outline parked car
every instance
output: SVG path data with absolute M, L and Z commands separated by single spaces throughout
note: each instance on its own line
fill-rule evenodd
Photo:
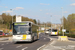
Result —
M 4 31 L 0 31 L 0 36 L 4 36 L 5 34 L 2 32 Z
M 50 34 L 49 28 L 48 30 L 45 30 L 45 34 Z

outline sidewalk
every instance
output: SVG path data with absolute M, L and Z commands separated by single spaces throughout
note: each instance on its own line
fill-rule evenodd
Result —
M 43 48 L 40 50 L 75 50 L 75 41 L 70 42 L 72 41 L 61 41 L 55 40 L 53 41 L 47 45 Z
M 1 36 L 0 41 L 8 40 L 10 38 L 8 37 L 2 37 Z

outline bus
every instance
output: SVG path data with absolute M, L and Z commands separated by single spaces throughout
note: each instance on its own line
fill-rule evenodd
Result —
M 58 30 L 56 29 L 49 29 L 50 33 L 50 35 L 58 35 Z
M 26 22 L 14 22 L 13 25 L 13 42 L 16 42 L 14 43 L 19 42 L 23 42 L 21 41 L 28 42 L 33 42 L 35 40 L 39 39 L 39 35 L 37 31 L 38 27 L 39 26 L 29 21 L 24 21 Z
M 0 32 L 0 36 L 4 36 L 5 35 L 1 29 Z

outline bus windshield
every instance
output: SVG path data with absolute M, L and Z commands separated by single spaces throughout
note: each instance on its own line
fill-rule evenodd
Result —
M 57 32 L 57 29 L 52 29 L 52 32 Z M 51 32 L 51 29 L 46 30 L 49 31 Z
M 21 25 L 14 25 L 13 30 L 13 34 L 16 35 L 20 34 L 21 35 L 26 34 L 30 34 L 29 31 L 30 27 L 29 29 L 29 26 Z
M 56 32 L 58 31 L 53 29 L 52 32 Z

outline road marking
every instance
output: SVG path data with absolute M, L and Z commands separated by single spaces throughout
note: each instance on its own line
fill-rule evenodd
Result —
M 22 46 L 23 45 L 20 45 L 15 48 L 18 48 Z
M 46 38 L 43 39 L 46 40 Z
M 52 45 L 56 43 L 56 41 L 54 41 L 49 45 Z
M 66 49 L 61 49 L 64 50 Z
M 37 50 L 40 50 L 42 47 L 46 46 L 45 43 L 44 45 L 38 48 Z
M 29 47 L 26 47 L 21 50 L 25 50 Z
M 50 42 L 51 41 L 54 39 L 50 38 Z
M 51 45 L 49 45 L 53 47 L 54 48 L 59 49 L 66 50 L 64 49 L 63 48 Z
M 0 48 L 0 50 L 4 49 L 5 48 Z
M 5 44 L 0 44 L 3 45 Z

